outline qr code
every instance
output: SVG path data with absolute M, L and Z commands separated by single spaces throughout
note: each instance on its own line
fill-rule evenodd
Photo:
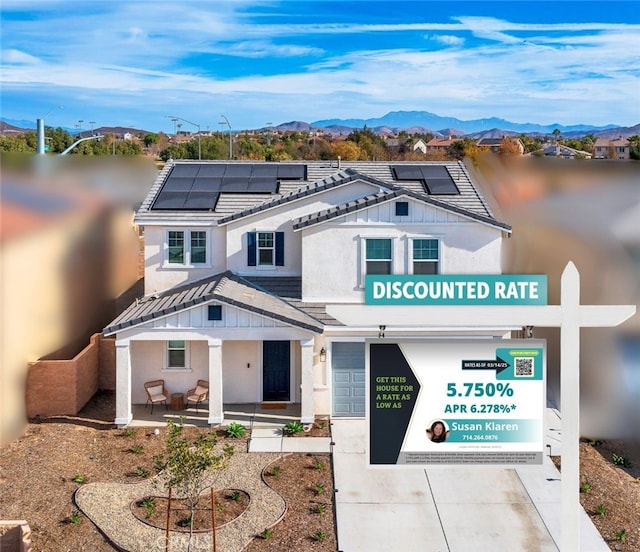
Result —
M 515 377 L 534 377 L 534 359 L 530 357 L 516 357 L 515 360 Z

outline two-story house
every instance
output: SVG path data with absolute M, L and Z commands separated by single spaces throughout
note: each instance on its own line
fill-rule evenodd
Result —
M 616 139 L 597 138 L 594 147 L 594 157 L 597 159 L 603 159 L 626 160 L 630 159 L 630 144 L 629 140 L 621 136 Z
M 169 393 L 187 391 L 199 378 L 209 381 L 208 423 L 218 424 L 224 421 L 224 404 L 276 402 L 299 403 L 302 423 L 310 423 L 316 415 L 363 416 L 365 411 L 365 339 L 378 336 L 382 328 L 372 322 L 355 326 L 327 314 L 333 304 L 363 305 L 365 274 L 412 274 L 501 273 L 501 245 L 511 228 L 495 218 L 461 162 L 349 162 L 311 161 L 290 163 L 171 161 L 162 169 L 135 217 L 145 236 L 145 294 L 105 328 L 105 334 L 116 336 L 117 376 L 116 424 L 124 425 L 132 420 L 132 404 L 145 403 L 144 381 L 163 379 Z M 471 336 L 508 337 L 512 328 L 446 328 L 410 325 L 384 328 L 387 337 Z

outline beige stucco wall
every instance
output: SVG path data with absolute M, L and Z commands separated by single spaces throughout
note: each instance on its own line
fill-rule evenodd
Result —
M 132 371 L 131 382 L 132 404 L 146 404 L 146 396 L 144 382 L 159 379 L 164 379 L 166 388 L 169 394 L 181 392 L 185 393 L 189 389 L 194 387 L 198 379 L 208 380 L 208 346 L 206 341 L 188 341 L 188 360 L 189 370 L 167 370 L 166 341 L 132 341 L 130 346 Z
M 391 238 L 393 242 L 393 274 L 410 274 L 408 263 L 410 257 L 411 237 L 423 236 L 441 239 L 441 263 L 440 272 L 445 274 L 468 273 L 501 274 L 501 252 L 502 236 L 499 230 L 477 223 L 461 221 L 421 225 L 391 225 L 387 224 L 355 225 L 347 222 L 334 224 L 320 224 L 303 231 L 303 297 L 305 301 L 332 302 L 363 302 L 364 239 L 369 238 Z
M 226 255 L 225 230 L 212 224 L 202 226 L 154 226 L 148 225 L 144 227 L 145 251 L 145 294 L 149 294 L 167 289 L 190 280 L 194 280 L 218 273 L 226 270 Z M 170 265 L 165 262 L 166 253 L 165 248 L 168 230 L 178 230 L 185 231 L 185 240 L 188 240 L 188 230 L 202 230 L 207 232 L 208 256 L 209 262 L 206 266 L 198 267 L 191 267 L 176 265 Z
M 243 218 L 227 225 L 227 268 L 239 274 L 257 274 L 267 276 L 301 275 L 302 252 L 301 237 L 299 233 L 293 231 L 291 221 L 310 213 L 315 213 L 350 200 L 370 194 L 378 188 L 368 184 L 354 182 L 346 186 L 342 186 L 285 204 L 276 208 Z M 281 267 L 247 267 L 247 233 L 260 230 L 271 231 L 284 231 L 285 265 Z
M 132 374 L 132 404 L 146 404 L 144 382 L 163 378 L 168 393 L 184 392 L 193 387 L 198 379 L 209 380 L 208 362 L 208 345 L 206 341 L 188 341 L 190 371 L 170 370 L 162 369 L 166 364 L 166 341 L 137 341 L 130 342 Z M 248 403 L 262 401 L 262 341 L 224 341 L 222 348 L 223 378 L 223 403 Z M 291 351 L 292 370 L 291 375 L 291 401 L 300 401 L 301 364 L 300 342 L 293 339 Z

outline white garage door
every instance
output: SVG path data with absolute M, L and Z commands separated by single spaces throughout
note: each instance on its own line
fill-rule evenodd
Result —
M 332 386 L 333 408 L 332 415 L 337 417 L 346 416 L 360 417 L 365 415 L 365 346 L 364 342 L 352 343 L 335 342 L 332 347 Z

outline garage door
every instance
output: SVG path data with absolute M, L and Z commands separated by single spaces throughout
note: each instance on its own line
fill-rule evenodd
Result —
M 344 343 L 338 342 L 332 344 L 332 380 L 333 416 L 365 416 L 365 346 L 364 342 L 354 343 Z

